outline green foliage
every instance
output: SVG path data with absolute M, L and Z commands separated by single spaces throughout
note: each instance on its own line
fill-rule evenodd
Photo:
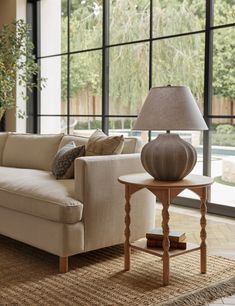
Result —
M 81 121 L 80 121 L 75 125 L 74 129 L 80 130 L 93 129 L 101 129 L 101 122 L 102 121 L 98 120 L 93 119 L 95 120 L 85 121 L 87 122 Z
M 133 124 L 133 119 L 125 119 L 124 124 L 124 129 L 131 129 Z
M 153 7 L 153 28 L 154 36 L 159 36 L 157 37 L 168 35 L 190 32 L 203 29 L 205 26 L 205 0 L 199 0 L 195 1 L 191 0 L 155 0 Z
M 176 85 L 188 85 L 192 90 L 198 99 L 202 101 L 204 81 L 204 35 L 192 35 L 187 37 L 171 39 L 167 39 L 153 42 L 153 62 L 152 67 L 153 75 L 152 86 L 161 86 L 169 84 Z M 149 43 L 139 43 L 139 44 L 110 48 L 110 110 L 112 114 L 116 113 L 135 114 L 139 112 L 142 104 L 148 92 L 148 83 Z M 155 37 L 195 30 L 199 30 L 203 28 L 204 18 L 202 18 L 200 9 L 204 7 L 203 0 L 198 1 L 192 5 L 187 1 L 163 0 L 154 1 L 153 10 L 153 36 Z M 129 41 L 149 38 L 149 1 L 143 0 L 134 2 L 129 0 L 121 0 L 119 1 L 112 1 L 110 17 L 110 37 L 111 43 L 119 43 L 125 41 Z
M 223 96 L 228 97 L 235 100 L 235 85 L 234 87 L 235 81 L 235 32 L 234 28 L 230 28 L 226 29 L 222 29 L 214 33 L 214 56 L 213 61 L 214 59 L 213 70 L 213 80 L 214 94 Z
M 116 120 L 118 119 L 114 120 L 112 119 L 110 120 L 109 121 L 109 128 L 112 129 L 122 129 L 122 120 Z
M 204 33 L 162 40 L 153 42 L 153 86 L 172 84 L 173 85 L 188 85 L 199 102 L 203 102 L 204 82 L 204 59 L 205 37 Z M 134 45 L 118 46 L 109 48 L 110 58 L 109 70 L 110 74 L 109 94 L 110 104 L 110 113 L 137 114 L 148 92 L 148 77 L 149 43 L 139 43 Z M 205 0 L 155 0 L 153 4 L 153 36 L 156 37 L 205 29 Z M 110 5 L 110 44 L 144 39 L 149 37 L 149 0 L 111 0 Z M 102 46 L 102 0 L 89 0 L 75 1 L 71 0 L 70 29 L 70 51 L 83 50 Z M 235 99 L 235 34 L 234 27 L 214 30 L 213 83 L 214 94 Z M 74 96 L 81 91 L 85 91 L 90 95 L 101 95 L 102 51 L 92 51 L 70 56 L 70 95 Z M 215 2 L 215 25 L 230 23 L 235 20 L 235 10 L 234 1 L 229 0 Z M 67 1 L 63 0 L 62 5 L 63 16 L 62 21 L 62 51 L 67 52 Z M 67 96 L 67 56 L 63 56 L 62 63 L 62 99 L 65 100 Z
M 234 147 L 235 145 L 235 134 L 217 134 L 217 133 L 213 135 L 212 141 L 212 145 L 225 146 L 229 146 Z
M 32 76 L 38 74 L 39 69 L 32 52 L 34 47 L 29 36 L 29 27 L 23 20 L 19 20 L 12 23 L 13 24 L 4 25 L 0 31 L 0 110 L 6 111 L 5 110 L 13 108 L 15 105 L 15 87 L 17 83 L 22 88 L 26 88 L 31 91 L 33 87 L 41 88 L 44 83 L 45 79 L 39 79 L 39 84 L 32 82 Z M 23 90 L 22 90 L 20 94 L 26 101 L 27 98 Z M 23 115 L 19 110 L 19 116 Z
M 216 132 L 219 134 L 233 134 L 235 131 L 235 127 L 233 125 L 225 124 L 220 124 L 222 125 L 218 125 L 216 128 Z
M 127 114 L 137 114 L 147 94 L 148 90 L 148 44 L 136 44 L 136 45 L 113 48 L 110 51 L 110 82 L 109 86 L 110 110 L 112 114 L 119 113 L 123 113 L 124 107 Z
M 145 39 L 149 37 L 149 16 L 150 0 L 137 0 L 133 1 L 129 0 L 114 0 L 110 2 L 110 43 L 113 44 L 131 41 L 137 41 L 135 40 Z
M 154 85 L 163 86 L 168 84 L 175 85 L 186 85 L 190 87 L 194 95 L 202 104 L 204 81 L 204 65 L 203 61 L 204 55 L 204 50 L 203 45 L 204 39 L 203 35 L 195 35 L 177 38 L 167 40 L 163 40 L 156 43 L 156 47 L 153 59 L 154 66 L 153 71 L 153 79 Z
M 100 1 L 72 1 L 70 20 L 70 51 L 87 49 L 99 46 L 100 47 L 102 43 L 102 13 Z M 74 96 L 78 91 L 88 91 L 91 95 L 101 94 L 101 87 L 102 55 L 100 51 L 98 52 L 86 52 L 70 56 L 70 96 Z M 62 9 L 63 13 L 62 24 L 62 50 L 67 51 L 67 28 L 68 18 L 66 14 L 67 9 L 64 3 Z M 67 96 L 67 57 L 63 55 L 62 60 L 62 100 L 65 100 Z
M 212 144 L 214 145 L 225 146 L 229 146 L 234 147 L 235 145 L 235 127 L 234 125 L 226 124 L 220 124 L 216 126 L 215 126 L 212 132 Z
M 235 39 L 235 31 L 234 27 L 215 30 L 213 40 L 214 44 L 213 69 L 213 82 L 214 94 L 232 98 L 235 99 Z M 216 1 L 215 10 L 215 15 L 214 19 L 215 25 L 225 24 L 234 22 L 235 18 L 235 4 L 233 0 L 225 0 L 223 1 Z

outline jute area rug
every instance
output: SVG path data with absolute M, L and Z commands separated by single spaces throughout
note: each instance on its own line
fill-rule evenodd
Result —
M 202 276 L 199 272 L 199 252 L 190 253 L 171 259 L 171 285 L 162 288 L 162 264 L 161 259 L 142 252 L 135 251 L 132 255 L 131 270 L 123 273 L 123 250 L 122 245 L 74 256 L 70 260 L 70 271 L 65 274 L 58 274 L 58 258 L 45 252 L 7 238 L 0 236 L 0 305 L 14 306 L 19 305 L 45 305 L 51 306 L 55 305 L 72 306 L 77 305 L 81 306 L 106 305 L 176 305 L 183 306 L 204 305 L 205 301 L 209 301 L 235 292 L 235 262 L 224 258 L 212 256 L 208 257 L 208 274 Z

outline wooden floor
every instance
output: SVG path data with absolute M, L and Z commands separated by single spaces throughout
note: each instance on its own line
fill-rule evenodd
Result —
M 223 217 L 211 214 L 207 216 L 207 237 L 208 253 L 225 257 L 235 260 L 235 219 L 226 217 Z M 170 211 L 170 229 L 175 230 L 186 231 L 187 241 L 195 243 L 200 243 L 200 215 L 199 211 L 194 209 L 171 206 Z M 227 298 L 220 299 L 209 305 L 235 306 L 235 294 L 234 296 Z M 161 207 L 159 203 L 157 206 L 157 212 L 156 225 L 159 226 L 161 225 Z

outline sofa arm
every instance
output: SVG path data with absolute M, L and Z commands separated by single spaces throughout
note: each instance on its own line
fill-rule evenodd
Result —
M 83 220 L 85 232 L 85 250 L 87 251 L 121 243 L 124 242 L 124 207 L 125 203 L 124 186 L 118 182 L 118 176 L 133 173 L 139 173 L 144 171 L 141 163 L 139 154 L 123 154 L 121 155 L 97 156 L 81 157 L 75 160 L 75 195 L 78 200 L 83 203 Z M 131 240 L 144 236 L 146 231 L 154 227 L 155 217 L 155 197 L 147 190 L 140 190 L 132 196 L 131 203 L 133 203 L 131 213 Z

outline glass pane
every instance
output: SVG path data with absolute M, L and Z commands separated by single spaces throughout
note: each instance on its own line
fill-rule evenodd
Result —
M 54 57 L 41 59 L 41 75 L 47 79 L 45 88 L 42 89 L 41 94 L 41 114 L 54 114 L 58 115 L 67 113 L 67 56 L 58 56 Z
M 188 142 L 192 144 L 196 150 L 197 154 L 197 161 L 195 166 L 190 174 L 204 175 L 203 174 L 203 132 L 199 131 L 185 131 L 183 132 L 181 131 L 177 134 L 179 134 L 181 138 Z M 183 191 L 179 196 L 184 197 L 196 199 L 198 199 L 198 196 L 194 193 L 187 189 Z
M 212 203 L 218 203 L 223 205 L 227 205 L 235 207 L 235 202 L 234 198 L 235 192 L 235 119 L 232 120 L 228 119 L 214 119 L 213 122 L 213 126 L 211 134 L 212 149 L 212 153 L 211 168 L 212 176 L 215 180 L 214 184 L 212 185 L 211 200 Z
M 48 134 L 67 133 L 67 117 L 65 116 L 45 116 L 47 117 L 42 116 L 41 118 L 40 116 L 40 133 L 43 134 Z
M 82 1 L 72 0 L 70 10 L 70 50 L 75 51 L 85 49 L 101 47 L 102 45 L 102 1 L 100 0 L 88 1 L 84 0 Z
M 205 29 L 205 0 L 190 1 L 174 0 L 165 1 L 157 0 L 153 0 L 153 37 L 158 37 L 182 33 L 196 31 Z
M 185 85 L 190 88 L 196 100 L 201 111 L 203 111 L 204 76 L 204 34 L 198 34 L 196 35 L 192 35 L 169 39 L 160 40 L 153 43 L 153 64 L 152 68 L 153 72 L 153 86 L 165 86 L 169 84 L 174 85 Z
M 90 52 L 86 52 L 73 55 L 70 56 L 70 113 L 76 115 L 100 115 L 102 111 L 101 112 L 102 101 L 101 97 L 102 85 L 102 55 L 101 51 L 94 51 Z
M 109 104 L 110 114 L 117 115 L 137 115 L 139 112 L 148 92 L 149 57 L 148 44 L 136 44 L 132 45 L 124 46 L 110 48 L 110 74 L 109 95 L 110 105 Z
M 73 128 L 70 124 L 70 134 L 72 134 L 84 136 L 89 136 L 97 129 L 102 129 L 102 119 L 98 117 L 71 117 L 70 120 L 73 120 Z
M 59 54 L 67 51 L 67 0 L 62 0 L 56 1 L 56 6 L 54 0 L 45 0 L 40 2 L 40 8 L 41 12 L 40 16 L 41 20 L 40 19 L 41 31 L 41 56 L 51 55 L 55 54 Z
M 150 1 L 148 0 L 112 0 L 110 3 L 110 44 L 114 44 L 119 43 L 144 39 L 149 38 L 149 24 L 150 20 L 149 16 L 150 8 Z
M 214 31 L 213 40 L 213 90 L 212 111 L 213 115 L 235 115 L 235 85 L 234 87 L 235 78 L 235 27 L 230 28 L 222 29 Z
M 233 23 L 235 22 L 235 1 L 233 0 L 214 0 L 214 25 L 219 25 Z
M 136 118 L 124 118 L 118 117 L 120 118 L 110 118 L 109 121 L 109 135 L 111 136 L 122 135 L 125 137 L 135 137 L 140 139 L 144 146 L 148 141 L 148 132 L 146 131 L 136 131 L 132 130 L 136 120 Z

